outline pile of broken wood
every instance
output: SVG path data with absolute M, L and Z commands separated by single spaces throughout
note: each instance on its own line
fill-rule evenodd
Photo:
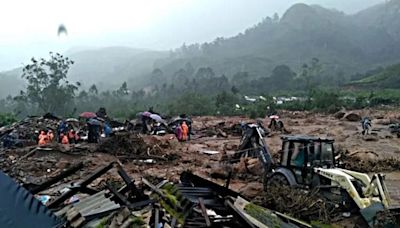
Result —
M 37 198 L 68 227 L 267 227 L 278 224 L 293 227 L 308 227 L 308 225 L 285 215 L 257 206 L 249 202 L 238 193 L 231 190 L 226 186 L 222 186 L 189 172 L 182 172 L 179 183 L 174 183 L 164 180 L 159 183 L 152 183 L 143 177 L 137 184 L 125 171 L 119 162 L 112 162 L 99 168 L 85 177 L 77 180 L 72 184 L 58 184 L 86 167 L 82 162 L 76 164 L 38 185 L 26 185 L 25 188 Z M 98 179 L 104 180 L 99 184 Z

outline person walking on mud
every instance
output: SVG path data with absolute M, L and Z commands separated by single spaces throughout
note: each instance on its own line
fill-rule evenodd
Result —
M 363 131 L 362 129 L 362 135 L 366 135 L 369 134 L 369 131 L 371 127 L 371 122 L 369 118 L 367 117 L 365 117 L 361 122 L 362 127 Z

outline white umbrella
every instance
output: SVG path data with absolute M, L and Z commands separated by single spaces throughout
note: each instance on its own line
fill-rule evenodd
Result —
M 165 120 L 162 119 L 162 117 L 156 114 L 151 114 L 149 117 L 154 120 L 160 123 L 165 123 Z
M 79 122 L 79 120 L 75 118 L 69 118 L 64 121 L 68 122 Z
M 272 115 L 268 117 L 271 119 L 279 119 L 279 116 L 277 115 Z

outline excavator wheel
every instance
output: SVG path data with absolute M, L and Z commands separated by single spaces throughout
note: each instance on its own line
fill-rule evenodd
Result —
M 267 179 L 266 177 L 264 181 L 264 187 L 266 191 L 268 189 L 271 188 L 285 186 L 290 186 L 289 182 L 286 177 L 282 174 L 278 173 L 276 173 Z

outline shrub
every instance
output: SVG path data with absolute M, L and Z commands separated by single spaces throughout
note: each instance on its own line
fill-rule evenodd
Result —
M 11 124 L 17 121 L 17 119 L 15 115 L 10 113 L 0 113 L 0 127 Z

